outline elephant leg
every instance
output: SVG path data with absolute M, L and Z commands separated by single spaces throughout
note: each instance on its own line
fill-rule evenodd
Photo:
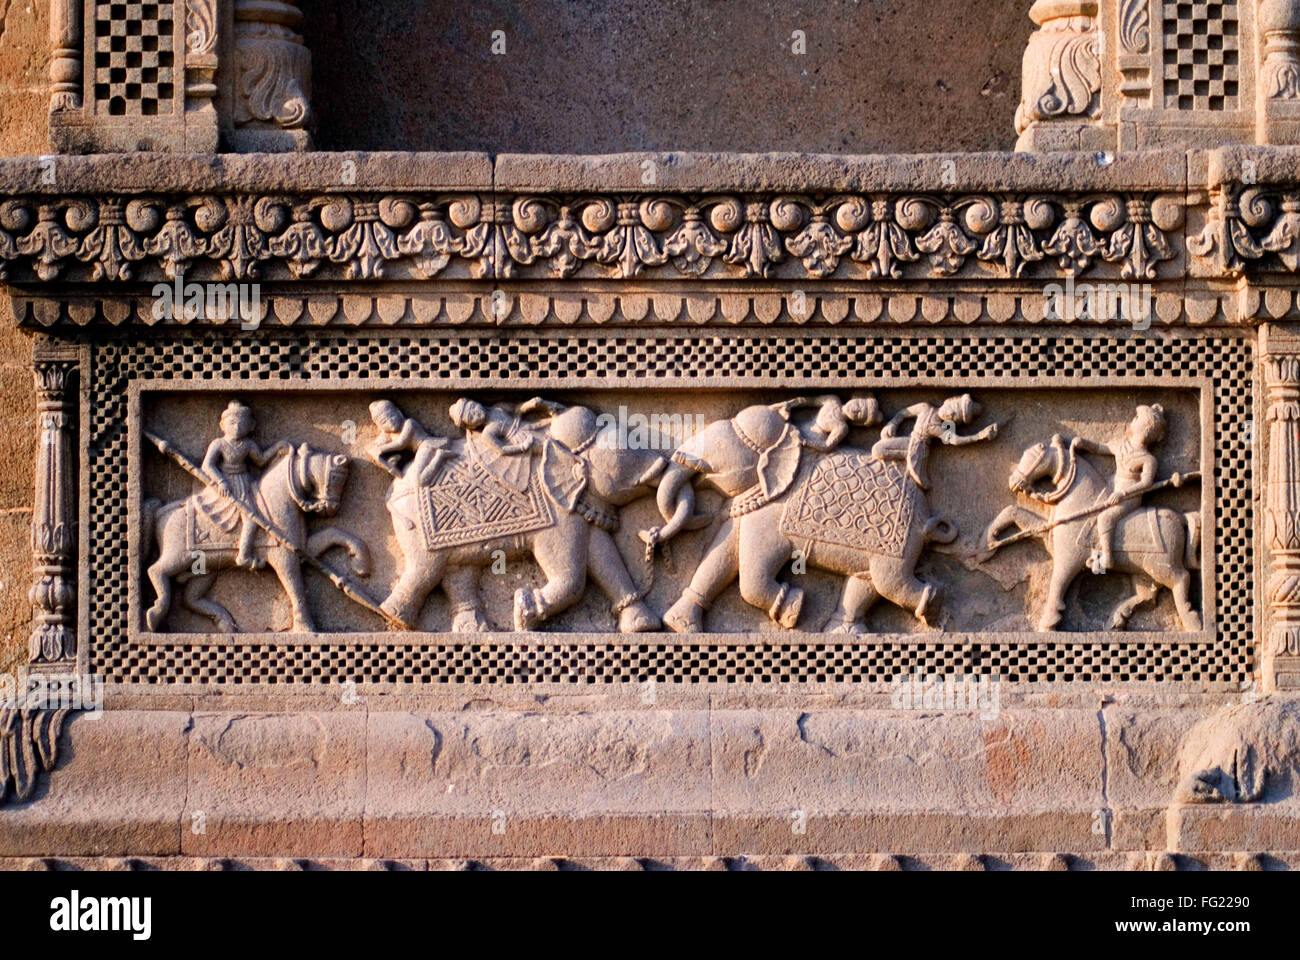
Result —
M 235 619 L 224 606 L 205 598 L 214 581 L 216 575 L 209 573 L 194 576 L 185 583 L 182 592 L 182 603 L 186 608 L 199 615 L 211 619 L 215 624 L 218 631 L 224 633 L 235 633 L 238 628 Z
M 316 628 L 307 603 L 306 594 L 300 563 L 296 557 L 287 550 L 276 548 L 267 551 L 267 562 L 276 573 L 289 600 L 292 614 L 291 632 L 300 633 L 308 633 L 315 632 Z
M 1190 599 L 1190 592 L 1192 580 L 1190 572 L 1185 569 L 1179 569 L 1174 575 L 1170 587 L 1184 632 L 1200 632 L 1203 628 L 1201 615 L 1193 606 Z
M 614 613 L 619 619 L 619 628 L 622 633 L 630 633 L 654 631 L 660 629 L 661 621 L 646 606 L 628 572 L 622 555 L 610 534 L 601 528 L 593 527 L 590 532 L 588 552 L 588 568 L 590 576 L 610 599 Z
M 1159 590 L 1158 583 L 1143 574 L 1136 574 L 1132 578 L 1133 582 L 1134 594 L 1118 606 L 1112 616 L 1109 626 L 1110 630 L 1124 630 L 1129 619 L 1138 608 L 1155 599 Z
M 408 559 L 397 582 L 381 605 L 381 609 L 389 616 L 410 629 L 415 629 L 420 613 L 429 594 L 438 584 L 442 577 L 446 561 L 445 553 L 440 552 L 424 553 L 424 563 L 418 563 L 408 555 Z
M 930 611 L 937 595 L 937 588 L 920 580 L 914 573 L 915 559 L 876 556 L 869 561 L 871 581 L 882 596 L 898 606 L 913 613 L 924 625 L 928 626 L 927 615 Z
M 880 595 L 868 576 L 850 576 L 846 580 L 838 608 L 824 624 L 822 631 L 827 633 L 860 634 L 865 632 L 865 613 Z
M 786 628 L 793 628 L 797 623 L 804 599 L 804 590 L 778 581 L 777 575 L 792 555 L 790 541 L 766 523 L 741 523 L 739 540 L 740 564 L 740 593 L 746 602 L 767 612 L 773 621 Z
M 515 595 L 514 624 L 517 631 L 529 630 L 573 605 L 581 596 L 587 580 L 587 554 L 590 525 L 580 518 L 570 517 L 570 523 L 562 522 L 535 535 L 533 542 L 534 557 L 547 581 L 541 589 L 520 589 Z
M 452 613 L 452 622 L 451 629 L 453 633 L 480 633 L 489 632 L 491 627 L 483 613 L 478 588 L 479 570 L 471 566 L 452 566 L 446 572 L 443 579 L 443 585 Z
M 664 623 L 677 633 L 702 633 L 704 614 L 718 594 L 736 578 L 739 572 L 738 539 L 738 525 L 736 519 L 730 518 L 723 523 L 692 577 L 690 584 L 663 617 Z

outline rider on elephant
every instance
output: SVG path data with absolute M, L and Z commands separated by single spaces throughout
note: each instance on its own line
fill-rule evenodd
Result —
M 832 451 L 840 445 L 854 426 L 872 426 L 881 422 L 881 413 L 879 405 L 874 397 L 857 397 L 842 405 L 835 395 L 828 395 L 814 398 L 797 398 L 775 406 L 784 411 L 787 418 L 795 409 L 815 407 L 818 411 L 813 423 L 801 429 L 802 444 L 807 448 L 823 453 Z
M 968 393 L 945 400 L 938 408 L 923 402 L 912 405 L 894 415 L 881 431 L 881 437 L 872 450 L 872 456 L 879 460 L 905 461 L 908 476 L 923 490 L 930 490 L 927 463 L 931 440 L 937 439 L 946 445 L 963 446 L 994 438 L 997 434 L 997 425 L 993 424 L 974 435 L 964 436 L 957 433 L 957 425 L 969 425 L 980 412 L 980 407 Z M 900 436 L 900 429 L 907 420 L 915 420 L 910 434 L 905 437 Z
M 371 404 L 369 408 L 373 421 L 381 430 L 380 436 L 373 448 L 377 462 L 395 477 L 403 477 L 403 471 L 398 462 L 402 454 L 409 452 L 412 456 L 412 473 L 418 485 L 425 486 L 431 483 L 442 460 L 438 455 L 446 445 L 445 438 L 431 436 L 413 417 L 407 417 L 392 401 L 380 400 Z
M 533 426 L 522 419 L 520 408 L 509 408 L 502 405 L 487 406 L 470 398 L 461 398 L 450 407 L 450 416 L 453 423 L 465 432 L 486 469 L 493 475 L 512 488 L 522 492 L 527 489 L 530 475 L 529 454 L 538 443 L 539 437 Z
M 1116 466 L 1112 492 L 1106 502 L 1108 507 L 1097 516 L 1099 555 L 1092 565 L 1093 573 L 1104 574 L 1114 566 L 1113 549 L 1114 531 L 1121 520 L 1141 504 L 1142 495 L 1155 481 L 1158 471 L 1158 461 L 1151 449 L 1163 440 L 1166 430 L 1166 419 L 1162 405 L 1139 405 L 1121 440 L 1113 447 L 1076 437 L 1071 442 L 1071 448 L 1114 458 Z M 1175 475 L 1172 479 L 1174 487 L 1181 485 L 1181 477 Z
M 229 533 L 240 527 L 236 565 L 254 570 L 263 564 L 254 554 L 254 541 L 259 528 L 244 513 L 256 509 L 251 497 L 252 487 L 249 465 L 261 468 L 293 448 L 286 441 L 280 441 L 263 451 L 251 437 L 255 424 L 252 410 L 238 400 L 231 400 L 219 419 L 223 435 L 211 441 L 202 464 L 203 472 L 212 480 L 213 486 L 199 495 L 196 505 L 218 528 Z

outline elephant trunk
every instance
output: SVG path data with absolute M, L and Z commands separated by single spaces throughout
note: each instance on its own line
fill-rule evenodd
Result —
M 659 482 L 657 494 L 657 505 L 666 523 L 657 533 L 656 540 L 661 543 L 671 540 L 690 525 L 693 519 L 695 503 L 695 492 L 692 483 L 694 471 L 680 464 L 671 463 Z

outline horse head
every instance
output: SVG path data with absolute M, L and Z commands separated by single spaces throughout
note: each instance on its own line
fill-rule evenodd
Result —
M 303 512 L 329 516 L 337 512 L 347 480 L 350 460 L 347 456 L 316 451 L 304 443 L 290 453 L 287 468 L 290 495 Z
M 1048 441 L 1039 443 L 1025 450 L 1019 462 L 1010 474 L 1009 485 L 1012 492 L 1025 495 L 1045 503 L 1056 503 L 1075 485 L 1077 457 L 1071 445 L 1058 432 Z M 1037 484 L 1045 479 L 1050 481 L 1051 489 L 1046 491 L 1036 488 Z

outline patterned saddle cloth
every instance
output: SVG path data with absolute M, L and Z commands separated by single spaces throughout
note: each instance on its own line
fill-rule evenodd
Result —
M 551 526 L 555 521 L 554 508 L 542 487 L 537 471 L 532 471 L 525 489 L 521 491 L 504 482 L 485 467 L 471 447 L 467 446 L 465 455 L 448 459 L 431 484 L 416 491 L 420 524 L 425 546 L 429 550 L 471 544 L 501 537 L 528 533 Z
M 797 486 L 782 515 L 781 530 L 784 535 L 817 543 L 829 543 L 887 556 L 900 557 L 916 518 L 929 515 L 923 493 L 907 477 L 901 462 L 875 460 L 865 451 L 827 454 L 817 462 L 804 482 Z

